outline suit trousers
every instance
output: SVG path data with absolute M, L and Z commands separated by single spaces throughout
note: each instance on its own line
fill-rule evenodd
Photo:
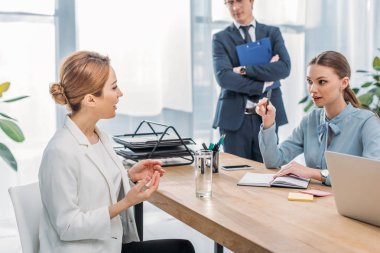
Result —
M 137 242 L 132 242 L 122 245 L 122 253 L 154 253 L 158 252 L 173 253 L 195 253 L 194 247 L 190 241 L 181 239 L 163 239 L 161 240 L 152 240 Z
M 231 131 L 224 129 L 220 128 L 220 134 L 226 134 L 223 145 L 224 149 L 224 152 L 230 153 L 238 156 L 259 162 L 264 162 L 260 151 L 259 144 L 258 136 L 262 122 L 261 116 L 255 113 L 251 114 L 245 114 L 243 122 L 241 127 L 236 131 Z M 276 134 L 278 130 L 276 125 Z

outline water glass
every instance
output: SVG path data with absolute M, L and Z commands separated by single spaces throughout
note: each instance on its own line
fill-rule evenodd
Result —
M 200 150 L 195 152 L 195 186 L 196 196 L 199 197 L 211 197 L 212 193 L 212 185 L 213 163 L 213 152 L 210 150 Z

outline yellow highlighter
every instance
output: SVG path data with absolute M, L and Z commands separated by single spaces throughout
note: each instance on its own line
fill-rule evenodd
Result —
M 289 192 L 288 196 L 288 200 L 291 201 L 295 201 L 308 202 L 312 202 L 313 200 L 313 195 L 301 193 L 293 192 Z

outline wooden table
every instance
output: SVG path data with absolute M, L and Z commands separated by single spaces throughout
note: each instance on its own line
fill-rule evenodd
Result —
M 195 187 L 193 166 L 167 167 L 167 172 L 161 180 L 159 189 L 151 198 L 149 202 L 212 239 L 219 244 L 236 252 L 368 252 L 380 252 L 380 228 L 341 216 L 336 211 L 334 198 L 331 196 L 327 197 L 315 198 L 313 202 L 295 202 L 286 200 L 289 192 L 297 192 L 298 189 L 237 186 L 237 182 L 247 172 L 242 170 L 238 171 L 221 171 L 213 175 L 212 198 L 208 199 L 200 199 L 195 196 Z M 237 157 L 223 152 L 220 157 L 220 165 L 250 164 L 254 166 L 253 172 L 274 173 L 274 171 L 265 169 L 263 164 Z M 330 187 L 324 186 L 317 182 L 311 182 L 308 188 L 331 191 Z

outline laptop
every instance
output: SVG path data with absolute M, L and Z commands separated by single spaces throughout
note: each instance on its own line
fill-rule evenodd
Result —
M 373 225 L 380 226 L 380 203 L 379 199 L 380 185 L 380 161 L 329 151 L 325 151 L 325 157 L 328 168 L 337 209 L 341 215 L 365 222 Z

